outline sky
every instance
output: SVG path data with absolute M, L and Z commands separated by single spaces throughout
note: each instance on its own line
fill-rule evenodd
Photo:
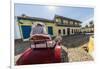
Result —
M 92 8 L 83 7 L 79 7 L 65 6 L 55 6 L 41 5 L 27 4 L 15 4 L 15 16 L 22 16 L 20 15 L 24 14 L 28 16 L 35 17 L 44 18 L 52 20 L 54 19 L 55 14 L 58 15 L 70 18 L 75 19 L 76 19 L 83 22 L 83 26 L 84 25 L 87 23 L 89 23 L 87 22 L 93 20 L 94 13 L 94 9 Z

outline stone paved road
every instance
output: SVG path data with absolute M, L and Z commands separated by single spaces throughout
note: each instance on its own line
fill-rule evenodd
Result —
M 88 53 L 82 48 L 83 46 L 87 47 L 88 45 L 88 43 L 90 35 L 77 35 L 73 36 L 68 36 L 70 37 L 66 36 L 68 37 L 64 36 L 63 39 L 63 43 L 62 41 L 63 45 L 62 47 L 66 53 L 69 53 L 67 54 L 68 58 L 69 63 L 70 62 L 83 61 L 89 61 L 93 60 L 92 56 L 88 55 L 90 54 Z
M 87 35 L 76 35 L 74 36 L 65 36 L 63 37 L 63 41 L 62 45 L 63 43 L 62 50 L 62 54 L 63 58 L 62 56 L 62 62 L 69 62 L 82 61 L 86 61 L 93 60 L 93 58 L 85 51 L 80 47 L 85 44 L 89 41 L 89 36 Z M 30 44 L 29 42 L 17 41 L 15 41 L 15 63 L 18 58 L 19 58 L 20 54 L 28 48 L 29 48 Z
M 73 48 L 69 48 L 67 49 L 66 47 L 62 47 L 65 48 L 68 54 L 68 58 L 69 60 L 67 61 L 72 62 L 85 61 L 89 61 L 93 60 L 92 56 L 91 56 L 81 47 Z
M 89 40 L 89 35 L 74 35 L 70 36 L 63 36 L 62 39 L 63 37 L 62 44 L 68 48 L 73 48 L 78 47 L 88 42 Z

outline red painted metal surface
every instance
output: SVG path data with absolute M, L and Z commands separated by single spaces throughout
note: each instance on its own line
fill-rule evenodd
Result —
M 57 63 L 61 62 L 61 46 L 58 45 L 53 48 L 46 48 L 38 49 L 34 49 L 30 48 L 25 51 L 21 56 L 16 63 L 16 65 L 25 65 L 34 64 L 38 64 L 51 63 Z
M 53 47 L 51 48 L 45 47 L 47 48 L 29 48 L 23 53 L 22 53 L 21 57 L 17 60 L 16 65 L 25 65 L 34 64 L 38 64 L 51 63 L 57 63 L 61 62 L 61 47 L 59 43 L 55 43 L 57 44 Z M 31 38 L 35 38 L 31 40 L 38 40 L 49 39 L 50 42 L 50 37 L 46 35 L 36 35 Z
M 55 62 L 61 62 L 61 46 L 57 45 L 55 48 L 55 53 L 54 51 L 55 55 Z

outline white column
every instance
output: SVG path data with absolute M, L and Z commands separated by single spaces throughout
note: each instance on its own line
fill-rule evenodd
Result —
M 72 28 L 70 26 L 70 35 L 72 35 Z
M 66 26 L 65 30 L 66 36 L 67 34 L 67 28 Z

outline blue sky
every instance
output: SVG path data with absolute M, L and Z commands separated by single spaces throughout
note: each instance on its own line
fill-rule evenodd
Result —
M 84 22 L 89 20 L 93 18 L 94 14 L 94 9 L 92 8 L 80 7 L 76 7 L 62 6 L 53 6 L 39 5 L 35 5 L 29 4 L 31 5 L 27 4 L 15 4 L 15 16 L 21 16 L 22 14 L 26 14 L 28 16 L 37 17 L 44 18 L 52 20 L 53 19 L 55 14 L 60 15 L 65 17 L 69 17 L 70 18 L 79 20 L 83 22 L 84 24 Z

